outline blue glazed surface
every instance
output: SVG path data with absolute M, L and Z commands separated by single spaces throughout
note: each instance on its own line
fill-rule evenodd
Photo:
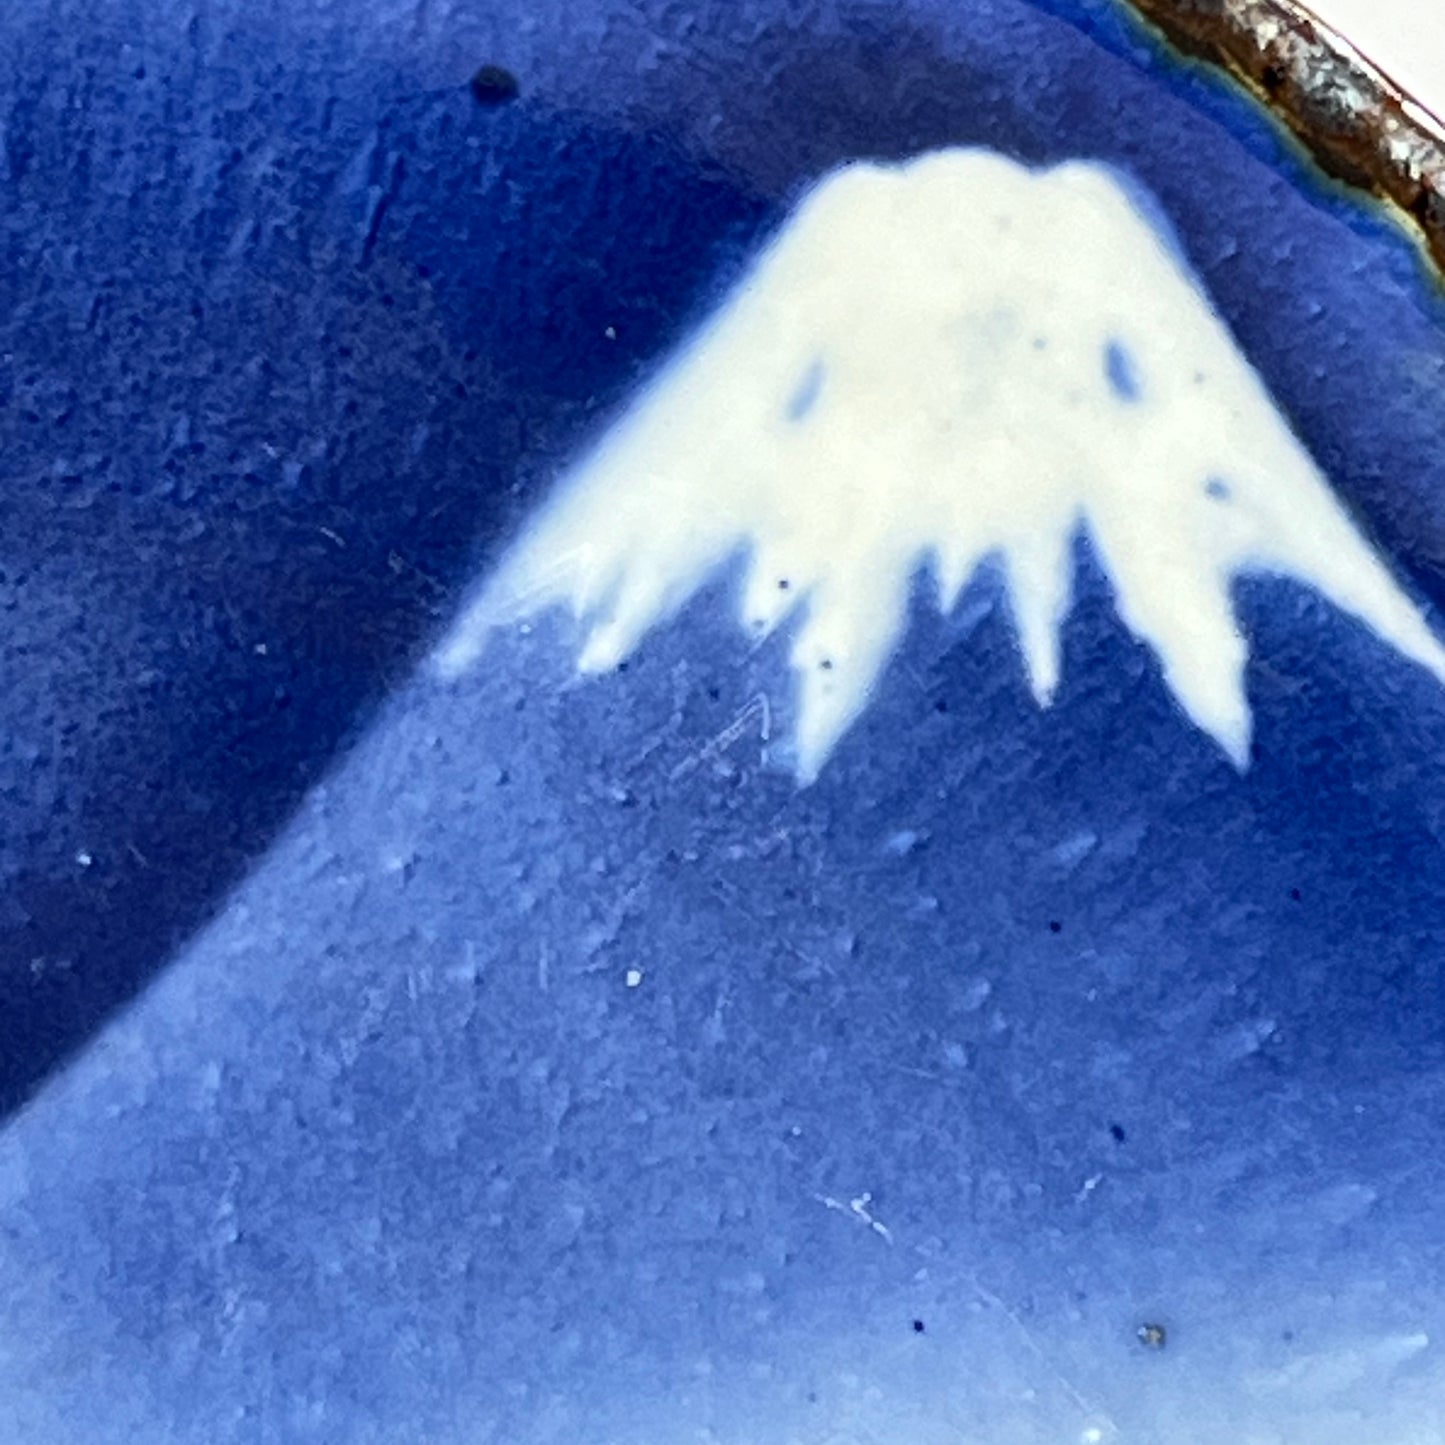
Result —
M 496 6 L 443 19 L 405 8 L 221 8 L 12 6 L 5 23 L 4 363 L 7 756 L 3 923 L 7 956 L 42 976 L 9 993 L 7 1031 L 24 1041 L 4 1064 L 11 1101 L 149 975 L 258 850 L 444 616 L 468 568 L 541 480 L 595 430 L 650 360 L 705 309 L 800 186 L 841 157 L 904 154 L 939 141 L 989 143 L 1034 160 L 1083 153 L 1124 163 L 1156 194 L 1222 311 L 1339 488 L 1430 596 L 1438 585 L 1438 317 L 1404 245 L 1333 198 L 1297 191 L 1298 167 L 1245 106 L 1173 70 L 1108 13 L 988 6 L 942 21 L 936 8 L 840 13 L 587 7 L 585 25 L 533 10 L 526 25 Z M 526 78 L 522 100 L 503 110 L 477 109 L 465 86 L 477 56 L 502 57 Z M 108 962 L 82 983 L 70 965 L 95 954 Z M 98 855 L 102 874 L 73 868 L 80 851 Z
M 762 767 L 747 730 L 718 767 L 696 755 L 760 695 L 787 698 L 782 653 L 736 645 L 710 594 L 612 681 L 573 687 L 555 629 L 508 641 L 457 691 L 408 679 L 474 572 L 663 353 L 711 307 L 804 185 L 838 160 L 981 142 L 1033 161 L 1084 155 L 1120 163 L 1153 194 L 1221 312 L 1339 491 L 1424 602 L 1443 602 L 1445 312 L 1396 234 L 1313 182 L 1264 121 L 1097 5 L 710 6 L 141 5 L 13 4 L 0 22 L 0 600 L 0 1079 L 12 1107 L 69 1051 L 90 1046 L 0 1137 L 1 1265 L 12 1332 L 0 1345 L 4 1437 L 29 1441 L 571 1441 L 865 1439 L 872 1391 L 925 1409 L 910 1440 L 973 1439 L 1014 1383 L 1077 1432 L 1096 1409 L 1131 1439 L 1223 1440 L 1188 1415 L 1191 1390 L 1287 1366 L 1328 1338 L 1442 1336 L 1441 1128 L 1445 1059 L 1439 688 L 1308 594 L 1277 581 L 1244 585 L 1256 758 L 1242 777 L 1181 720 L 1147 656 L 1118 626 L 1088 556 L 1054 710 L 1028 699 L 996 588 L 984 578 L 947 623 L 921 610 L 883 696 L 809 791 Z M 520 98 L 484 109 L 466 84 L 484 60 L 515 71 Z M 1292 1441 L 1306 1408 L 1267 1390 L 1256 1419 Z M 981 1328 L 1004 1354 L 968 1389 Z M 1157 1317 L 1172 1342 L 1146 1356 L 1131 1332 Z M 93 1035 L 149 979 L 155 986 L 108 1034 Z

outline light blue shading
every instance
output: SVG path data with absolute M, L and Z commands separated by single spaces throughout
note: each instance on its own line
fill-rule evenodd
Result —
M 820 397 L 825 379 L 826 369 L 820 357 L 812 363 L 789 402 L 787 412 L 790 421 L 799 422 L 808 416 L 814 409 Z
M 1142 398 L 1142 389 L 1136 363 L 1131 351 L 1119 339 L 1111 339 L 1105 349 L 1105 370 L 1111 389 L 1120 400 L 1129 403 L 1136 403 Z

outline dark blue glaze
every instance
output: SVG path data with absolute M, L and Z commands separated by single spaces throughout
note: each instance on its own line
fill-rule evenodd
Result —
M 1127 166 L 1156 196 L 1221 308 L 1337 483 L 1429 596 L 1439 596 L 1438 309 L 1405 242 L 1303 174 L 1268 122 L 1217 87 L 1176 69 L 1106 6 L 935 6 L 788 21 L 784 7 L 588 6 L 589 26 L 490 3 L 443 22 L 423 7 L 189 6 L 23 2 L 7 8 L 0 87 L 6 158 L 0 173 L 0 308 L 8 333 L 1 373 L 8 823 L 0 849 L 0 953 L 9 971 L 1 1096 L 13 1100 L 158 966 L 268 839 L 447 615 L 462 580 L 525 500 L 609 414 L 649 361 L 693 324 L 803 185 L 842 158 L 905 155 L 938 143 L 987 143 L 1034 161 L 1087 153 Z M 510 64 L 522 96 L 500 110 L 476 105 L 467 82 L 482 60 Z
M 158 991 L 0 1137 L 0 1260 L 17 1347 L 0 1365 L 0 1421 L 16 1440 L 319 1441 L 670 1439 L 657 1423 L 743 1432 L 830 1398 L 808 1348 L 858 1324 L 924 1349 L 969 1342 L 972 1277 L 1017 1314 L 1062 1318 L 1129 1384 L 1134 1326 L 1160 1310 L 1186 1341 L 1203 1277 L 1283 1335 L 1310 1280 L 1343 1298 L 1372 1271 L 1395 1291 L 1380 1328 L 1413 1329 L 1412 1286 L 1445 1299 L 1438 1210 L 1445 1045 L 1445 798 L 1439 689 L 1313 598 L 1275 580 L 1242 584 L 1257 746 L 1244 776 L 1181 720 L 1150 659 L 1119 627 L 1086 549 L 1056 707 L 1034 708 L 997 590 L 984 578 L 947 623 L 923 607 L 883 694 L 815 786 L 801 794 L 745 740 L 717 768 L 688 761 L 764 691 L 787 724 L 783 645 L 749 653 L 724 626 L 721 587 L 610 681 L 569 688 L 557 628 L 500 646 L 459 690 L 408 680 L 478 568 L 667 349 L 705 315 L 808 182 L 840 160 L 982 143 L 1033 161 L 1100 156 L 1138 177 L 1249 355 L 1341 493 L 1420 599 L 1445 604 L 1445 311 L 1404 239 L 1313 177 L 1268 121 L 1099 4 L 669 5 L 186 4 L 11 0 L 0 29 L 0 1095 L 13 1107 L 151 979 Z M 482 107 L 468 84 L 483 62 L 516 75 L 518 98 Z M 867 1191 L 895 1246 L 828 1204 Z M 1370 1188 L 1369 1228 L 1321 1199 Z M 699 1404 L 694 1363 L 713 1358 L 718 1399 Z M 163 975 L 201 923 L 219 912 L 217 931 Z

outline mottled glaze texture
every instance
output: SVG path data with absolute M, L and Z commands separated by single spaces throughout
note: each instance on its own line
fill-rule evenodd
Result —
M 1086 156 L 1137 176 L 1277 406 L 1438 637 L 1445 592 L 1445 313 L 1407 237 L 1320 177 L 1238 88 L 1181 65 L 1112 6 L 1079 3 L 441 3 L 437 0 L 13 0 L 0 16 L 0 721 L 0 1061 L 11 1115 L 0 1138 L 0 1439 L 47 1445 L 674 1445 L 1056 1445 L 1060 1441 L 1417 1445 L 1444 1437 L 1445 1161 L 1445 704 L 1438 682 L 1300 586 L 1273 578 L 1239 585 L 1255 736 L 1242 773 L 1181 712 L 1084 544 L 1052 709 L 1036 707 L 996 577 L 980 576 L 947 618 L 921 597 L 884 686 L 808 789 L 763 757 L 791 695 L 786 637 L 754 649 L 733 627 L 737 577 L 722 575 L 612 677 L 579 684 L 564 619 L 505 634 L 466 678 L 445 684 L 417 668 L 551 486 L 609 431 L 662 361 L 722 303 L 810 185 L 841 162 L 980 145 L 1034 165 Z
M 9 334 L 3 370 L 7 791 L 12 818 L 0 846 L 0 955 L 21 984 L 7 992 L 3 1096 L 14 1102 L 156 968 L 242 870 L 447 615 L 455 590 L 524 497 L 570 456 L 660 350 L 686 332 L 801 187 L 844 157 L 899 157 L 939 143 L 987 143 L 1033 162 L 1084 154 L 1133 167 L 1160 199 L 1209 291 L 1372 531 L 1434 595 L 1444 555 L 1433 413 L 1443 383 L 1431 302 L 1420 297 L 1412 261 L 1376 221 L 1320 191 L 1267 124 L 1226 90 L 1179 71 L 1106 5 L 940 9 L 639 8 L 552 9 L 278 6 L 196 12 L 185 6 L 47 1 L 6 11 L 2 293 Z M 525 83 L 515 105 L 479 108 L 467 84 L 481 63 L 504 64 Z

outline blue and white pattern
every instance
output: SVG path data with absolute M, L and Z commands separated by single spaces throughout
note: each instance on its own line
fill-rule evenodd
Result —
M 1445 307 L 1392 225 L 1316 181 L 1263 118 L 1092 1 L 667 4 L 15 0 L 0 18 L 0 1080 L 0 1440 L 39 1445 L 1101 1445 L 1432 1445 L 1445 1436 L 1445 691 L 1437 677 L 1445 529 Z M 511 67 L 520 97 L 483 109 L 466 85 L 483 60 Z M 584 543 L 601 586 L 547 569 Z M 735 327 L 769 327 L 789 345 L 727 349 Z M 974 435 L 950 449 L 937 429 L 962 414 Z M 677 517 L 707 500 L 700 541 Z M 795 485 L 747 479 L 751 458 Z
M 942 151 L 897 168 L 849 167 L 820 184 L 722 310 L 608 436 L 470 609 L 440 660 L 445 673 L 474 662 L 492 626 L 565 602 L 588 629 L 578 665 L 585 672 L 612 670 L 730 559 L 748 555 L 740 620 L 758 640 L 804 610 L 790 656 L 799 681 L 795 771 L 810 782 L 864 706 L 896 649 L 917 573 L 929 566 L 946 614 L 985 558 L 1000 558 L 1035 698 L 1047 705 L 1059 686 L 1059 630 L 1067 609 L 1076 537 L 1086 531 L 1109 575 L 1123 620 L 1158 656 L 1165 680 L 1189 716 L 1242 767 L 1248 762 L 1247 647 L 1233 616 L 1229 587 L 1243 570 L 1271 571 L 1307 582 L 1445 681 L 1445 651 L 1360 537 L 1205 299 L 1114 177 L 1078 162 L 1037 175 L 992 152 Z

